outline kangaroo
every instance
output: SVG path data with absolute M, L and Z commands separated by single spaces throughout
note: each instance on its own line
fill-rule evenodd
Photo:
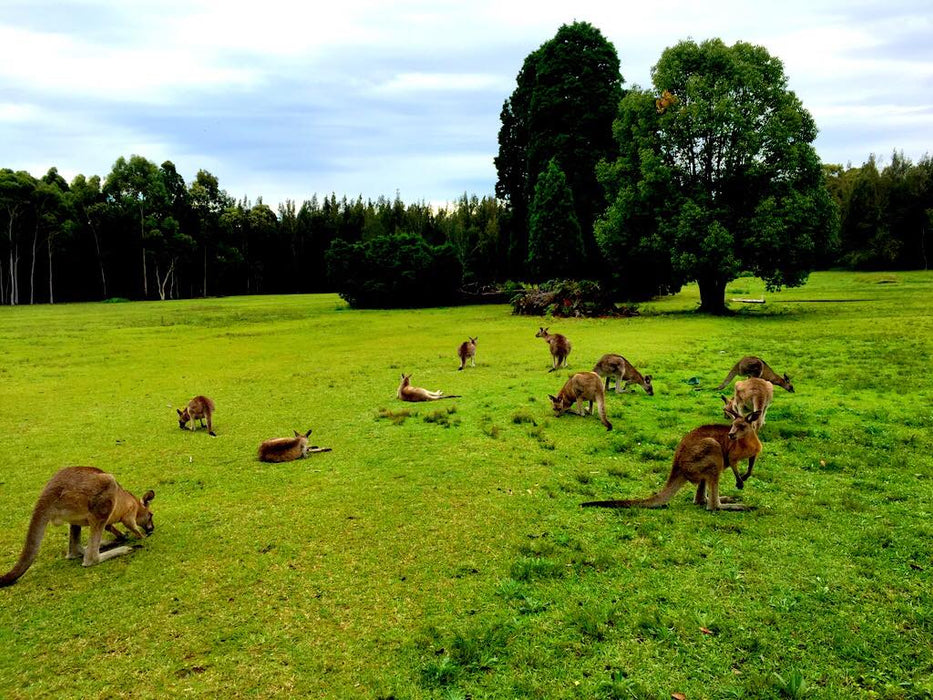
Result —
M 612 430 L 612 424 L 607 420 L 605 405 L 605 391 L 600 377 L 594 372 L 579 372 L 571 376 L 564 385 L 557 396 L 549 395 L 555 413 L 558 417 L 569 410 L 576 401 L 578 415 L 586 415 L 583 410 L 583 401 L 589 401 L 589 413 L 592 413 L 593 401 L 597 402 L 600 420 L 607 430 Z
M 730 399 L 725 396 L 721 397 L 725 403 L 724 410 L 728 417 L 737 413 L 743 415 L 753 412 L 761 414 L 757 424 L 756 430 L 760 430 L 764 423 L 767 410 L 773 398 L 773 384 L 763 379 L 753 377 L 736 383 L 734 396 Z
M 649 396 L 653 396 L 652 375 L 644 376 L 637 370 L 622 356 L 615 354 L 604 354 L 594 367 L 592 371 L 605 378 L 605 391 L 609 391 L 611 379 L 615 378 L 615 393 L 627 392 L 630 384 L 640 384 Z M 624 388 L 620 385 L 623 380 L 625 383 Z
M 567 360 L 572 348 L 570 341 L 563 334 L 549 334 L 548 328 L 540 327 L 535 336 L 542 338 L 548 343 L 552 359 L 552 367 L 548 372 L 552 372 L 561 367 L 567 367 Z
M 781 378 L 763 359 L 753 356 L 746 356 L 741 359 L 730 371 L 725 379 L 715 390 L 719 391 L 726 387 L 736 375 L 760 378 L 779 386 L 792 393 L 795 391 L 790 378 L 786 373 Z
M 707 510 L 750 510 L 749 506 L 735 503 L 719 496 L 719 481 L 722 473 L 726 467 L 731 468 L 736 478 L 737 488 L 743 488 L 745 480 L 750 477 L 754 463 L 762 448 L 756 432 L 758 414 L 754 412 L 744 417 L 733 413 L 732 426 L 718 425 L 704 425 L 694 429 L 683 438 L 676 449 L 670 474 L 664 488 L 659 492 L 645 499 L 595 501 L 583 503 L 582 507 L 638 507 L 655 508 L 664 506 L 688 482 L 698 485 L 693 503 L 705 506 Z M 748 458 L 748 472 L 743 476 L 739 475 L 737 463 Z
M 442 399 L 460 398 L 460 395 L 444 395 L 442 391 L 430 391 L 419 387 L 411 386 L 410 380 L 411 374 L 405 375 L 404 372 L 401 376 L 401 381 L 397 391 L 397 398 L 403 401 L 414 402 L 432 401 Z
M 308 439 L 313 430 L 310 429 L 303 435 L 294 430 L 294 437 L 275 438 L 266 440 L 260 444 L 258 451 L 258 460 L 265 462 L 285 462 L 303 458 L 312 453 L 328 452 L 332 449 L 315 446 L 310 446 Z
M 0 578 L 0 587 L 10 586 L 27 571 L 37 556 L 47 526 L 68 523 L 70 527 L 67 559 L 83 558 L 83 566 L 87 567 L 132 551 L 131 546 L 121 546 L 100 552 L 102 534 L 105 529 L 122 541 L 126 536 L 113 526 L 120 522 L 137 537 L 144 538 L 154 531 L 153 516 L 148 506 L 156 494 L 150 489 L 140 500 L 119 485 L 113 475 L 93 467 L 78 466 L 63 468 L 52 477 L 41 492 L 34 508 L 23 549 L 14 567 Z M 82 527 L 91 527 L 87 546 L 83 549 L 80 544 Z
M 468 341 L 461 343 L 458 349 L 458 355 L 461 363 L 458 371 L 464 369 L 467 359 L 471 360 L 471 366 L 475 368 L 475 360 L 477 337 L 469 337 Z
M 190 421 L 192 432 L 197 428 L 195 421 L 199 421 L 203 428 L 206 419 L 209 435 L 217 437 L 212 428 L 212 416 L 215 406 L 214 402 L 206 396 L 198 395 L 191 399 L 184 410 L 177 409 L 179 423 L 179 427 L 184 430 Z

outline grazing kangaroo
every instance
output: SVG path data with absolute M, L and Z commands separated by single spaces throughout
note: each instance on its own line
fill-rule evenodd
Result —
M 596 501 L 583 503 L 582 507 L 638 507 L 655 508 L 664 506 L 688 482 L 698 485 L 693 503 L 705 506 L 707 510 L 750 510 L 749 506 L 733 503 L 719 495 L 719 483 L 721 475 L 725 468 L 731 468 L 736 478 L 737 488 L 743 488 L 744 482 L 751 474 L 754 463 L 762 448 L 756 429 L 758 415 L 754 412 L 744 417 L 734 414 L 731 426 L 719 425 L 703 425 L 689 432 L 681 441 L 676 449 L 670 474 L 664 488 L 659 492 L 645 499 Z M 737 464 L 747 457 L 749 465 L 747 473 L 743 476 L 739 475 Z
M 567 360 L 572 348 L 570 341 L 563 334 L 549 334 L 548 328 L 540 327 L 535 337 L 543 338 L 548 344 L 552 358 L 552 368 L 548 372 L 553 372 L 559 368 L 567 366 Z
M 571 376 L 564 385 L 557 396 L 549 395 L 555 413 L 558 417 L 569 410 L 573 404 L 577 404 L 577 415 L 586 415 L 583 410 L 583 401 L 589 401 L 589 413 L 592 413 L 593 401 L 597 402 L 600 420 L 607 430 L 612 430 L 612 424 L 607 420 L 605 404 L 605 391 L 600 377 L 594 372 L 579 372 Z
M 67 559 L 83 558 L 83 566 L 88 567 L 111 558 L 131 552 L 133 548 L 129 546 L 119 546 L 100 553 L 101 538 L 105 529 L 122 541 L 126 536 L 113 526 L 120 522 L 137 537 L 143 538 L 154 531 L 153 516 L 148 506 L 156 494 L 151 490 L 140 500 L 119 485 L 113 475 L 93 467 L 80 466 L 61 469 L 48 482 L 40 494 L 34 509 L 22 551 L 14 567 L 0 578 L 0 587 L 11 585 L 25 573 L 36 558 L 47 526 L 68 523 L 70 527 Z M 87 546 L 83 549 L 80 544 L 81 527 L 91 527 Z
M 637 370 L 622 356 L 615 354 L 604 354 L 594 367 L 592 371 L 605 379 L 605 390 L 609 392 L 610 380 L 615 378 L 615 393 L 627 392 L 630 384 L 640 384 L 649 396 L 653 396 L 652 375 L 644 376 Z M 625 382 L 624 389 L 621 384 L 623 380 Z
M 294 437 L 276 438 L 266 440 L 259 445 L 258 452 L 258 460 L 265 462 L 285 462 L 303 458 L 312 453 L 330 452 L 332 448 L 324 448 L 316 446 L 310 446 L 308 439 L 313 430 L 309 429 L 304 435 L 294 430 Z
M 469 337 L 468 341 L 461 343 L 458 349 L 458 355 L 461 363 L 458 371 L 464 369 L 467 359 L 471 360 L 471 366 L 475 368 L 475 360 L 477 337 Z
M 760 430 L 764 423 L 767 410 L 773 399 L 773 386 L 771 382 L 755 377 L 736 382 L 734 392 L 734 396 L 730 399 L 725 396 L 721 397 L 725 403 L 724 410 L 729 418 L 733 414 L 745 415 L 753 412 L 761 414 L 757 424 L 756 430 Z
M 736 375 L 759 378 L 780 386 L 789 392 L 794 393 L 794 389 L 790 377 L 785 373 L 781 378 L 763 359 L 753 356 L 746 356 L 733 366 L 726 378 L 715 390 L 721 390 L 727 386 Z
M 460 395 L 444 395 L 442 391 L 430 391 L 419 387 L 411 386 L 410 380 L 411 374 L 405 375 L 404 372 L 401 376 L 401 381 L 397 391 L 397 398 L 403 401 L 414 402 L 432 401 L 442 399 L 460 398 Z
M 179 423 L 179 427 L 184 430 L 190 421 L 192 432 L 197 428 L 195 421 L 199 421 L 203 428 L 206 419 L 209 435 L 216 436 L 212 428 L 212 415 L 215 409 L 215 404 L 211 399 L 205 396 L 199 395 L 191 399 L 184 410 L 177 409 Z

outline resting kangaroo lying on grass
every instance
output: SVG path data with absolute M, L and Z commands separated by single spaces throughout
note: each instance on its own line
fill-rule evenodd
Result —
M 26 572 L 37 556 L 47 526 L 68 523 L 70 527 L 67 559 L 83 557 L 83 566 L 89 566 L 132 551 L 131 546 L 119 546 L 100 553 L 101 535 L 105 529 L 121 540 L 126 536 L 113 526 L 120 522 L 137 537 L 142 538 L 154 531 L 153 517 L 148 505 L 156 495 L 151 489 L 140 500 L 119 485 L 113 475 L 93 467 L 67 467 L 54 474 L 42 491 L 34 508 L 23 549 L 15 566 L 0 578 L 0 587 L 11 585 Z M 90 535 L 86 549 L 80 546 L 81 527 L 90 527 Z
M 442 391 L 431 391 L 418 387 L 412 386 L 410 382 L 411 374 L 406 375 L 402 373 L 400 384 L 397 391 L 397 398 L 403 401 L 414 402 L 432 401 L 442 399 L 459 398 L 459 395 L 444 395 Z
M 304 435 L 294 431 L 294 437 L 276 438 L 266 440 L 260 444 L 258 451 L 258 460 L 265 462 L 285 462 L 303 458 L 312 453 L 330 452 L 332 448 L 324 448 L 316 446 L 310 446 L 308 439 L 312 431 L 310 428 Z
M 789 376 L 785 373 L 782 378 L 776 373 L 760 358 L 753 356 L 746 356 L 733 366 L 726 378 L 715 390 L 721 390 L 727 386 L 736 375 L 760 378 L 782 387 L 789 392 L 794 393 L 794 389 Z
M 705 506 L 707 510 L 749 510 L 749 506 L 728 502 L 719 496 L 719 483 L 721 475 L 726 467 L 731 468 L 736 478 L 737 487 L 742 489 L 744 480 L 750 476 L 753 465 L 762 447 L 756 432 L 757 412 L 744 417 L 734 414 L 731 426 L 717 425 L 704 425 L 693 430 L 682 439 L 675 452 L 670 474 L 664 488 L 659 492 L 645 499 L 596 501 L 583 503 L 582 507 L 638 507 L 655 508 L 664 506 L 688 482 L 698 485 L 693 503 Z M 750 462 L 746 476 L 740 476 L 737 467 L 739 461 L 747 458 Z

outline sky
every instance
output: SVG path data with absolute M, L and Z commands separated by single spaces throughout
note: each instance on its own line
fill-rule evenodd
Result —
M 873 153 L 883 165 L 897 149 L 914 162 L 933 151 L 933 13 L 929 0 L 833 0 L 735 1 L 655 0 L 651 2 L 516 0 L 425 1 L 343 0 L 337 2 L 162 0 L 140 3 L 123 0 L 0 0 L 0 166 L 41 176 L 53 165 L 69 182 L 77 173 L 106 177 L 117 157 L 139 154 L 158 164 L 170 159 L 189 184 L 200 169 L 212 172 L 232 197 L 263 201 L 274 208 L 289 198 L 299 204 L 313 196 L 384 197 L 442 205 L 465 194 L 493 195 L 500 112 L 526 56 L 554 35 L 561 24 L 589 21 L 617 48 L 624 86 L 651 87 L 651 69 L 665 49 L 684 39 L 744 41 L 760 45 L 783 62 L 789 86 L 815 118 L 820 131 L 815 146 L 823 162 L 859 166 Z

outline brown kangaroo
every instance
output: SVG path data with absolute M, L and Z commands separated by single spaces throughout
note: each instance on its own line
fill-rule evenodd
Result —
M 460 395 L 444 395 L 442 391 L 430 391 L 419 387 L 411 386 L 410 380 L 411 374 L 405 375 L 404 372 L 401 376 L 401 381 L 397 391 L 397 398 L 403 401 L 414 402 L 432 401 L 442 399 L 460 398 Z
M 184 410 L 177 409 L 179 423 L 179 427 L 184 430 L 190 421 L 192 432 L 197 428 L 195 421 L 199 421 L 202 428 L 206 419 L 209 435 L 216 436 L 212 428 L 212 415 L 215 409 L 215 404 L 211 399 L 205 396 L 199 395 L 191 399 Z
M 312 453 L 328 452 L 332 449 L 315 446 L 310 446 L 308 439 L 313 430 L 309 429 L 304 435 L 294 430 L 294 437 L 275 438 L 266 440 L 259 445 L 258 452 L 258 460 L 265 462 L 285 462 L 303 458 Z
M 458 371 L 464 369 L 467 359 L 471 360 L 471 366 L 475 368 L 475 360 L 477 337 L 469 337 L 468 341 L 461 343 L 458 349 L 458 355 L 461 363 Z
M 649 396 L 653 396 L 652 375 L 644 376 L 623 357 L 616 354 L 604 354 L 594 367 L 592 371 L 605 378 L 605 390 L 609 392 L 610 380 L 615 378 L 615 393 L 627 392 L 630 384 L 640 384 Z M 621 384 L 623 380 L 625 382 L 624 389 Z
M 612 430 L 612 424 L 607 420 L 605 404 L 605 393 L 601 379 L 595 372 L 579 372 L 571 376 L 564 385 L 557 396 L 549 395 L 556 416 L 560 416 L 569 410 L 573 404 L 577 404 L 577 415 L 586 415 L 583 409 L 583 401 L 589 401 L 589 413 L 592 413 L 593 401 L 597 402 L 600 420 L 607 430 Z
M 753 356 L 746 356 L 734 365 L 725 379 L 715 390 L 721 390 L 727 386 L 736 375 L 760 378 L 782 387 L 789 392 L 794 393 L 794 388 L 790 378 L 786 373 L 781 378 L 763 359 Z
M 0 578 L 0 587 L 11 585 L 25 573 L 36 558 L 47 526 L 68 523 L 70 527 L 67 559 L 83 558 L 83 567 L 91 566 L 111 558 L 131 552 L 133 547 L 121 546 L 100 552 L 102 534 L 105 529 L 122 541 L 126 536 L 113 526 L 120 522 L 137 537 L 143 538 L 154 531 L 153 516 L 148 506 L 156 494 L 150 489 L 140 501 L 119 485 L 113 475 L 93 467 L 79 466 L 62 468 L 50 479 L 40 494 L 34 509 L 22 551 L 14 567 Z M 81 527 L 90 527 L 90 535 L 86 548 L 80 546 Z
M 549 334 L 548 328 L 540 327 L 535 337 L 543 338 L 548 344 L 552 358 L 552 367 L 548 372 L 552 372 L 561 367 L 567 367 L 567 360 L 572 348 L 570 341 L 563 334 Z
M 689 432 L 681 441 L 676 449 L 670 474 L 664 488 L 659 492 L 645 499 L 596 501 L 583 503 L 582 507 L 638 507 L 655 508 L 664 506 L 688 482 L 698 485 L 693 503 L 705 506 L 707 510 L 750 510 L 749 506 L 733 503 L 719 495 L 719 483 L 721 475 L 726 467 L 731 468 L 736 478 L 737 488 L 743 488 L 744 482 L 751 474 L 754 463 L 762 448 L 756 432 L 758 414 L 752 413 L 744 417 L 735 414 L 731 426 L 717 425 L 703 425 Z M 747 474 L 739 476 L 737 464 L 747 457 L 749 464 Z
M 736 414 L 745 415 L 753 412 L 761 414 L 757 424 L 756 430 L 760 430 L 764 423 L 767 410 L 773 399 L 773 387 L 772 383 L 763 379 L 753 377 L 735 383 L 734 396 L 730 399 L 725 396 L 721 397 L 725 403 L 724 410 L 728 418 Z

